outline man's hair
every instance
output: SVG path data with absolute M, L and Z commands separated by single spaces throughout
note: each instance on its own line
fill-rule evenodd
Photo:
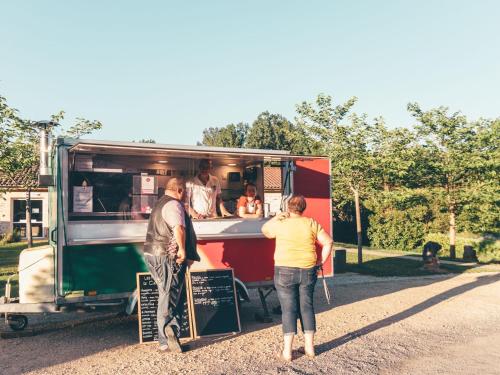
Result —
M 211 164 L 211 160 L 209 159 L 201 159 L 199 162 L 199 169 L 204 169 L 209 168 Z
M 185 190 L 185 183 L 183 179 L 181 178 L 173 177 L 168 180 L 165 186 L 165 190 L 168 191 L 173 191 L 177 192 L 180 189 Z
M 307 206 L 306 201 L 303 195 L 293 195 L 291 199 L 288 202 L 288 211 L 292 213 L 301 214 L 304 212 Z
M 248 187 L 254 187 L 257 192 L 257 188 L 255 184 L 250 182 L 246 184 L 245 188 L 245 192 L 247 191 Z

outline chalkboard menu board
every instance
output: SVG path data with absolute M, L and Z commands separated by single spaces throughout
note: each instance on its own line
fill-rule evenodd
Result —
M 150 273 L 137 273 L 138 306 L 140 343 L 153 342 L 158 340 L 158 330 L 156 316 L 158 300 L 158 291 L 157 286 Z M 184 302 L 184 311 L 182 321 L 180 337 L 183 338 L 192 338 L 191 322 L 190 318 L 186 288 L 184 288 L 184 294 L 183 298 Z
M 216 270 L 194 271 L 189 272 L 189 280 L 191 296 L 191 303 L 194 320 L 193 324 L 195 331 L 195 336 L 207 336 L 239 332 L 241 331 L 234 279 L 233 269 L 218 269 Z

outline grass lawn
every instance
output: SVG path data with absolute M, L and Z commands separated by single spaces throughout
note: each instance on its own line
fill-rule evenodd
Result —
M 23 242 L 12 243 L 0 246 L 0 296 L 4 295 L 5 285 L 9 276 L 17 272 L 19 258 L 19 254 L 27 247 L 27 243 L 25 241 Z M 11 280 L 12 288 L 12 295 L 17 297 L 18 289 L 18 276 L 16 276 Z M 34 247 L 46 245 L 48 242 L 44 240 L 36 240 L 33 245 Z
M 478 259 L 478 263 L 485 265 L 486 264 L 491 264 L 500 263 L 500 253 L 482 253 L 477 253 Z M 407 255 L 412 256 L 416 256 L 421 257 L 423 253 L 414 251 L 407 251 L 387 249 L 381 249 L 373 247 L 367 246 L 363 246 L 363 249 L 376 251 L 383 252 L 390 254 Z M 456 262 L 462 262 L 467 263 L 471 261 L 467 260 L 463 260 L 463 250 L 457 249 L 457 255 L 455 259 L 452 259 L 448 256 L 443 256 L 438 254 L 439 259 L 444 260 L 450 260 Z M 357 249 L 357 244 L 335 242 L 336 247 L 353 249 Z M 365 254 L 363 254 L 363 258 L 365 258 Z
M 377 251 L 381 251 L 386 252 L 390 254 L 407 255 L 421 256 L 421 253 L 420 253 L 413 251 L 407 251 L 388 249 L 381 249 L 369 246 L 368 246 L 363 245 L 363 249 Z M 357 245 L 349 243 L 335 242 L 334 244 L 336 248 L 342 248 L 357 249 Z
M 414 276 L 433 275 L 436 273 L 422 269 L 422 262 L 412 260 L 390 257 L 386 257 L 364 254 L 363 257 L 363 264 L 357 265 L 357 254 L 347 252 L 347 262 L 346 271 L 382 277 L 389 276 Z M 475 266 L 463 266 L 442 264 L 441 269 L 449 273 L 479 272 L 498 271 L 498 269 L 491 269 L 483 268 L 479 269 Z

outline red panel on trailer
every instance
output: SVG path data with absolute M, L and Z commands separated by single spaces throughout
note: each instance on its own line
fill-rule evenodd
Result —
M 229 239 L 208 241 L 202 240 L 198 240 L 198 250 L 201 260 L 193 264 L 193 269 L 209 269 L 230 267 L 234 269 L 235 276 L 245 283 L 252 282 L 260 282 L 273 280 L 274 270 L 274 257 L 275 241 L 264 238 L 253 238 L 251 239 Z
M 307 202 L 307 207 L 304 213 L 305 216 L 314 218 L 328 233 L 332 234 L 330 183 L 330 163 L 329 159 L 313 159 L 309 160 L 296 160 L 296 170 L 293 177 L 294 191 L 297 194 L 303 194 Z M 332 275 L 332 266 L 331 262 L 327 262 L 324 266 L 325 275 Z M 318 245 L 318 256 L 322 250 Z

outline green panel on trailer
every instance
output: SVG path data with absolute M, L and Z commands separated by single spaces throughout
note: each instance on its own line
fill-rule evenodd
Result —
M 96 291 L 97 295 L 128 292 L 133 291 L 136 287 L 136 272 L 148 272 L 141 250 L 142 244 L 113 244 L 111 245 L 94 245 L 72 246 L 64 247 L 63 258 L 63 289 L 65 294 L 70 292 L 83 291 L 85 294 Z

